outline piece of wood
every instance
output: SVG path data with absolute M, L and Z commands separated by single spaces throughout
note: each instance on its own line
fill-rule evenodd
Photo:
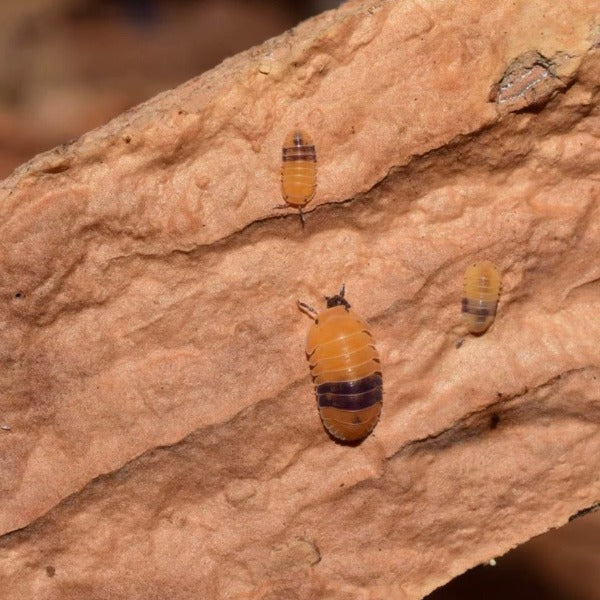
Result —
M 242 54 L 174 90 L 163 93 L 73 142 L 33 159 L 0 184 L 0 418 L 1 494 L 0 586 L 15 598 L 74 599 L 100 593 L 112 598 L 287 598 L 419 598 L 465 570 L 555 526 L 599 499 L 600 411 L 600 270 L 598 2 L 517 1 L 493 5 L 472 0 L 434 2 L 350 2 Z M 382 417 L 374 433 L 356 448 L 339 446 L 322 432 L 304 354 L 306 319 L 296 308 L 297 299 L 319 306 L 322 292 L 346 282 L 354 307 L 370 323 L 382 361 L 385 389 Z M 273 211 L 280 198 L 281 134 L 300 123 L 312 132 L 319 150 L 319 185 L 302 230 L 295 211 Z M 483 254 L 502 271 L 503 294 L 494 325 L 483 337 L 461 340 L 460 304 L 465 267 Z

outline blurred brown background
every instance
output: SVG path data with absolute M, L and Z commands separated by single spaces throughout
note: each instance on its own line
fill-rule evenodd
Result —
M 0 63 L 0 178 L 6 177 L 15 167 L 40 152 L 60 144 L 104 123 L 114 116 L 163 90 L 171 88 L 213 67 L 225 58 L 279 34 L 311 15 L 339 5 L 335 0 L 277 1 L 259 0 L 0 0 L 0 51 L 3 59 Z
M 339 5 L 337 0 L 239 0 L 1 0 L 0 5 L 0 48 L 3 58 L 0 64 L 0 178 L 7 177 L 15 167 L 37 154 L 101 125 L 123 111 L 214 66 L 225 58 L 282 32 L 311 15 Z M 482 566 L 475 568 L 429 596 L 430 600 L 519 598 L 557 600 L 600 600 L 600 513 L 587 515 L 558 530 L 535 539 L 498 560 L 496 566 Z
M 474 568 L 427 596 L 428 600 L 598 600 L 600 596 L 600 511 L 574 518 L 568 525 L 535 538 L 496 560 L 495 566 L 483 565 Z

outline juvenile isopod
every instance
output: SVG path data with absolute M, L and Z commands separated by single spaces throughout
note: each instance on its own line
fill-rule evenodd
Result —
M 287 205 L 298 209 L 303 223 L 304 221 L 302 210 L 314 197 L 316 189 L 316 151 L 312 140 L 304 131 L 296 130 L 286 137 L 282 150 L 282 162 L 281 177 L 282 195 Z
M 494 265 L 488 261 L 482 261 L 471 264 L 466 270 L 464 282 L 464 294 L 462 300 L 462 313 L 464 322 L 471 333 L 481 333 L 487 330 L 494 320 L 498 302 L 501 284 L 500 274 Z
M 306 353 L 315 388 L 318 410 L 324 427 L 335 438 L 342 441 L 354 441 L 363 439 L 373 430 L 379 419 L 382 407 L 382 373 L 380 359 L 367 323 L 350 310 L 350 305 L 344 297 L 345 289 L 343 285 L 338 295 L 327 298 L 327 308 L 318 314 L 313 308 L 299 301 L 298 307 L 315 319 L 307 335 Z

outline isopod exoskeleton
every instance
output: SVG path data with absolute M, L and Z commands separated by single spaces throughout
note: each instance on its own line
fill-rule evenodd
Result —
M 367 323 L 353 312 L 344 297 L 344 285 L 340 293 L 327 299 L 327 308 L 319 313 L 304 303 L 298 302 L 299 307 L 313 318 L 314 322 L 307 335 L 306 352 L 315 388 L 318 410 L 324 426 L 331 435 L 341 441 L 356 441 L 365 438 L 375 428 L 381 412 L 383 391 L 380 359 Z
M 304 132 L 296 130 L 286 138 L 282 151 L 282 169 L 281 173 L 282 193 L 284 199 L 288 205 L 299 209 L 301 216 L 303 207 L 311 201 L 315 194 L 316 188 L 316 150 L 311 138 Z
M 482 261 L 471 264 L 466 270 L 464 284 L 464 293 L 462 301 L 462 312 L 464 321 L 470 333 L 481 333 L 487 330 L 494 320 L 498 302 L 501 283 L 500 274 L 494 265 L 488 261 Z

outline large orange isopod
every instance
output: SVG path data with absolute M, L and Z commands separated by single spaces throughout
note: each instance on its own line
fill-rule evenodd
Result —
M 488 261 L 482 261 L 471 264 L 466 270 L 464 284 L 464 295 L 462 301 L 462 312 L 464 321 L 470 333 L 482 333 L 491 325 L 495 317 L 499 296 L 501 284 L 500 274 L 494 265 Z
M 356 441 L 364 438 L 375 428 L 382 409 L 382 374 L 379 356 L 367 323 L 352 311 L 344 296 L 344 285 L 338 294 L 327 299 L 327 308 L 318 314 L 313 308 L 299 301 L 299 308 L 315 319 L 307 335 L 306 352 L 315 388 L 318 409 L 324 426 L 331 435 L 341 441 Z
M 286 138 L 282 151 L 282 166 L 281 177 L 283 197 L 288 205 L 299 209 L 302 219 L 302 208 L 314 197 L 316 189 L 316 150 L 311 138 L 304 132 L 296 130 Z

